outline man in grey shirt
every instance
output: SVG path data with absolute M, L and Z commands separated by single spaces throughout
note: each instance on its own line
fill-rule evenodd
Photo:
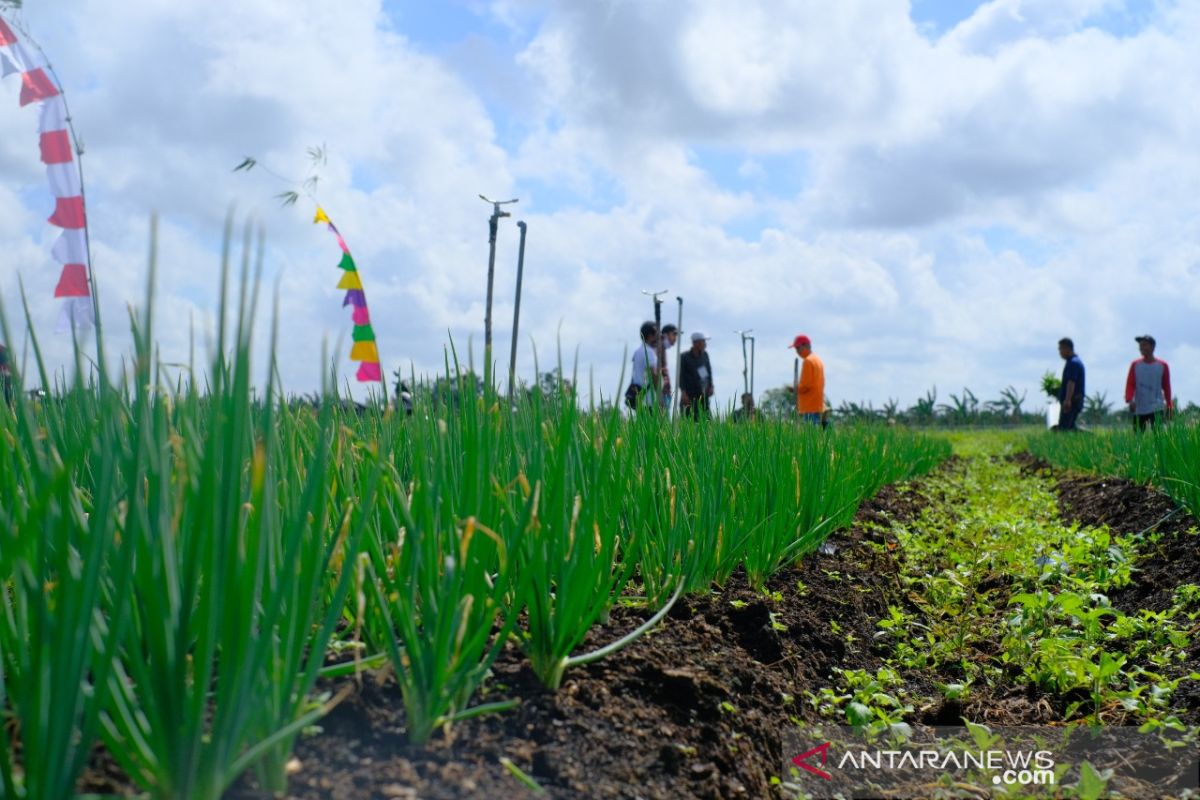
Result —
M 1172 409 L 1172 400 L 1169 365 L 1154 356 L 1156 341 L 1152 335 L 1135 336 L 1142 357 L 1133 361 L 1128 372 L 1125 399 L 1134 418 L 1134 425 L 1137 430 L 1144 430 L 1147 426 L 1156 427 L 1164 415 L 1169 415 Z

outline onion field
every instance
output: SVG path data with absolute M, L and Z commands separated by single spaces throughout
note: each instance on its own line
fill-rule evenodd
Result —
M 1120 476 L 1144 484 L 1151 484 L 1173 498 L 1194 516 L 1200 519 L 1200 428 L 1195 423 L 1188 425 L 1172 425 L 1152 435 L 1141 434 L 1129 431 L 1107 431 L 1085 436 L 1038 436 L 1030 440 L 1029 448 L 1032 453 L 1058 466 L 1104 475 Z
M 274 363 L 251 363 L 258 290 L 247 274 L 232 293 L 226 264 L 213 361 L 170 381 L 155 356 L 152 290 L 131 318 L 134 351 L 121 361 L 98 356 L 90 370 L 51 377 L 30 331 L 43 398 L 20 392 L 0 413 L 0 799 L 103 796 L 213 799 L 405 797 L 821 797 L 809 757 L 842 742 L 830 725 L 893 748 L 951 726 L 998 753 L 1003 729 L 1074 759 L 1041 769 L 839 778 L 843 796 L 1187 796 L 1199 780 L 1200 690 L 1197 428 L 1179 424 L 1149 433 L 918 432 L 896 424 L 823 428 L 784 420 L 694 423 L 581 404 L 567 381 L 513 400 L 451 361 L 444 378 L 472 392 L 417 394 L 414 406 L 346 403 L 331 375 L 321 395 L 301 403 L 284 395 Z M 1140 753 L 1133 773 L 1103 765 L 1126 752 Z M 1083 752 L 1059 736 L 1089 738 Z
M 254 302 L 245 286 L 221 311 L 231 321 L 208 368 L 172 385 L 155 362 L 153 319 L 145 312 L 133 320 L 136 351 L 120 370 L 70 376 L 69 387 L 38 403 L 21 397 L 0 415 L 0 690 L 0 798 L 70 798 L 90 763 L 100 757 L 127 780 L 124 789 L 153 798 L 219 798 L 241 779 L 268 793 L 287 791 L 294 744 L 367 675 L 390 675 L 406 738 L 418 746 L 475 716 L 505 714 L 516 701 L 477 699 L 500 652 L 516 649 L 548 692 L 597 658 L 617 659 L 682 596 L 704 595 L 737 575 L 757 589 L 851 522 L 861 502 L 884 485 L 930 471 L 950 454 L 947 442 L 882 428 L 826 432 L 779 423 L 691 426 L 581 408 L 572 397 L 538 398 L 514 407 L 489 388 L 455 407 L 418 402 L 412 417 L 381 407 L 350 411 L 329 387 L 318 407 L 286 403 L 267 363 L 255 375 L 249 358 Z M 620 606 L 647 609 L 646 623 L 589 652 L 581 647 L 590 630 Z

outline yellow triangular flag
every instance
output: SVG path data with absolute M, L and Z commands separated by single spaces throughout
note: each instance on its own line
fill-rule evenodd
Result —
M 356 342 L 353 346 L 350 355 L 350 359 L 354 361 L 363 361 L 375 363 L 379 362 L 378 350 L 375 342 L 368 342 Z
M 336 288 L 348 290 L 363 289 L 362 284 L 357 272 L 345 272 L 342 278 Z
M 321 207 L 317 206 L 314 218 L 314 224 L 323 222 L 327 223 L 331 223 L 331 221 L 327 215 Z

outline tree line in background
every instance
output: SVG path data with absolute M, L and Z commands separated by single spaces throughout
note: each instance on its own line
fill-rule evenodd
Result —
M 928 427 L 1045 425 L 1046 405 L 1034 406 L 1027 393 L 1010 386 L 1000 391 L 998 399 L 984 400 L 966 386 L 960 393 L 950 392 L 944 402 L 940 402 L 937 386 L 930 389 L 911 406 L 902 408 L 898 399 L 891 399 L 877 406 L 870 402 L 843 401 L 829 409 L 831 417 L 838 422 L 898 424 Z M 433 378 L 408 376 L 397 370 L 393 373 L 392 400 L 410 404 L 418 398 L 435 408 L 458 408 L 463 396 L 483 394 L 483 379 L 472 371 Z M 537 383 L 518 381 L 513 403 L 527 402 L 537 393 L 544 401 L 560 402 L 568 397 L 576 398 L 576 388 L 570 378 L 564 378 L 559 369 L 539 373 Z M 1080 422 L 1091 427 L 1120 426 L 1131 424 L 1130 414 L 1126 406 L 1102 391 L 1086 396 Z M 760 414 L 768 419 L 787 419 L 795 415 L 795 389 L 790 383 L 767 390 L 760 395 L 757 406 Z M 1200 423 L 1200 404 L 1174 399 L 1176 421 Z M 320 397 L 315 395 L 292 398 L 292 402 L 320 405 Z M 615 398 L 602 397 L 597 403 L 596 410 L 607 410 L 615 404 Z
M 834 420 L 850 422 L 877 422 L 923 426 L 999 426 L 1044 425 L 1046 418 L 1045 406 L 1034 408 L 1027 398 L 1027 393 L 1010 386 L 1002 390 L 995 400 L 981 400 L 977 394 L 964 387 L 960 393 L 950 393 L 946 402 L 939 402 L 936 385 L 909 407 L 902 409 L 898 400 L 891 399 L 877 407 L 871 402 L 860 403 L 844 401 L 830 409 Z M 1131 424 L 1130 412 L 1124 404 L 1109 398 L 1107 392 L 1100 391 L 1087 396 L 1079 420 L 1089 426 L 1114 426 Z M 766 391 L 760 398 L 759 409 L 766 417 L 783 418 L 793 415 L 795 410 L 794 389 L 790 383 Z M 1184 403 L 1175 397 L 1176 419 L 1200 422 L 1200 406 L 1192 402 Z

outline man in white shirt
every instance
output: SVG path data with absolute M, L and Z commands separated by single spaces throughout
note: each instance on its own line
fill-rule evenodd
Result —
M 658 405 L 658 400 L 661 390 L 661 376 L 657 351 L 659 333 L 657 325 L 651 321 L 647 321 L 640 327 L 640 341 L 632 356 L 632 365 L 631 382 L 625 394 L 625 402 L 629 408 L 637 410 L 654 410 Z

